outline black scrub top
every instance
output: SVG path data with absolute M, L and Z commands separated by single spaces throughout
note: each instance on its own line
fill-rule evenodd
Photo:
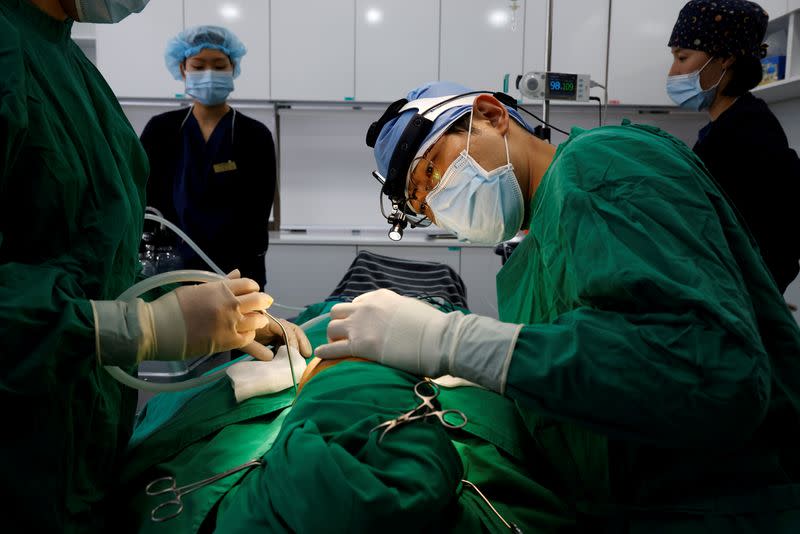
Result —
M 778 120 L 765 103 L 747 92 L 714 121 L 702 128 L 693 150 L 703 161 L 714 178 L 736 208 L 753 235 L 761 253 L 781 292 L 795 279 L 799 272 L 800 248 L 800 161 L 796 152 L 789 147 L 787 138 Z
M 220 121 L 206 142 L 203 137 L 198 123 L 190 111 L 183 109 L 152 117 L 143 131 L 141 141 L 149 157 L 151 170 L 147 186 L 147 204 L 161 211 L 167 219 L 177 224 L 225 272 L 239 268 L 243 276 L 254 279 L 263 287 L 266 283 L 264 256 L 268 246 L 268 222 L 276 187 L 276 164 L 274 143 L 271 133 L 263 124 L 232 109 Z M 210 269 L 188 246 L 175 239 L 184 261 L 184 268 Z

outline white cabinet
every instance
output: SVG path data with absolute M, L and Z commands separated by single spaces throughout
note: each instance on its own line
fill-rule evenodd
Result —
M 786 302 L 796 307 L 800 307 L 800 277 L 797 277 L 788 287 L 784 295 Z M 800 309 L 796 310 L 793 310 L 793 314 L 798 323 L 800 323 Z
M 71 33 L 71 37 L 75 43 L 79 46 L 85 55 L 92 63 L 97 64 L 96 49 L 96 37 L 95 24 L 87 23 L 82 23 L 74 22 L 72 28 Z
M 552 71 L 592 75 L 591 79 L 605 85 L 606 57 L 606 48 L 608 33 L 609 0 L 560 0 L 553 2 Z M 545 70 L 544 56 L 546 45 L 546 0 L 528 0 L 525 27 L 524 72 Z M 603 91 L 599 88 L 592 90 L 593 96 L 601 96 Z
M 296 244 L 288 245 L 273 243 L 269 246 L 266 256 L 267 283 L 266 290 L 280 304 L 296 307 L 302 307 L 325 300 L 334 290 L 356 256 L 356 247 L 343 245 L 316 245 Z M 292 312 L 276 307 L 276 313 L 283 317 L 291 316 Z
M 184 86 L 182 82 L 175 81 L 165 68 L 164 53 L 168 40 L 183 30 L 183 2 L 173 0 L 150 2 L 141 13 L 130 15 L 118 24 L 96 24 L 97 62 L 98 68 L 118 97 L 139 97 L 168 98 L 183 92 Z
M 434 262 L 450 266 L 457 274 L 460 269 L 460 247 L 404 246 L 393 245 L 383 246 L 364 246 L 358 245 L 358 251 L 366 251 L 385 256 L 397 258 L 411 261 Z
M 246 46 L 247 52 L 242 61 L 240 76 L 235 81 L 235 89 L 231 96 L 235 99 L 252 99 L 265 100 L 269 98 L 269 60 L 270 54 L 269 29 L 269 0 L 184 0 L 185 24 L 187 28 L 202 25 L 216 25 L 224 27 L 233 32 Z
M 380 101 L 391 102 L 403 97 L 410 90 L 427 82 L 437 80 L 439 61 L 439 0 L 356 0 L 356 39 L 355 43 L 356 63 L 356 77 L 355 96 L 358 101 L 375 102 Z
M 71 31 L 71 36 L 73 40 L 88 39 L 96 39 L 96 25 L 92 23 L 86 23 L 74 22 Z
M 496 289 L 496 275 L 502 265 L 501 257 L 494 253 L 494 248 L 463 247 L 461 251 L 461 276 L 467 288 L 467 300 L 469 308 L 472 312 L 481 315 L 498 318 L 497 296 Z
M 271 0 L 270 32 L 272 55 L 271 62 L 272 98 L 276 100 L 320 100 L 339 101 L 353 99 L 355 90 L 354 70 L 355 58 L 355 0 Z
M 610 103 L 626 105 L 673 105 L 666 93 L 666 81 L 673 59 L 667 44 L 681 8 L 685 5 L 686 0 L 612 0 L 610 61 L 608 86 Z
M 505 73 L 515 75 L 521 72 L 522 65 L 525 7 L 523 1 L 518 11 L 516 28 L 512 29 L 511 11 L 507 0 L 441 0 L 441 35 L 440 80 L 456 82 L 476 90 L 502 90 Z

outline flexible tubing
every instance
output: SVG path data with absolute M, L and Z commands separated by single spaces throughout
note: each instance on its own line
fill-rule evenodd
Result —
M 222 369 L 210 374 L 175 383 L 153 383 L 135 377 L 127 373 L 118 366 L 105 366 L 106 370 L 118 381 L 132 388 L 150 392 L 177 392 L 205 385 L 221 378 L 226 374 L 226 369 Z M 146 292 L 161 286 L 173 283 L 190 282 L 204 282 L 217 281 L 225 278 L 224 276 L 205 271 L 193 270 L 181 270 L 159 274 L 143 280 L 129 288 L 119 296 L 119 300 L 129 300 L 137 297 Z
M 207 263 L 214 272 L 195 270 L 181 270 L 158 274 L 143 280 L 124 291 L 117 299 L 121 300 L 131 300 L 149 291 L 165 285 L 188 282 L 209 282 L 221 280 L 227 278 L 224 272 L 203 252 L 201 248 L 178 227 L 163 217 L 157 209 L 148 206 L 145 211 L 144 218 L 156 222 L 168 227 L 180 237 Z M 142 380 L 127 373 L 117 366 L 104 366 L 110 375 L 120 382 L 132 388 L 150 392 L 177 392 L 205 385 L 221 378 L 226 374 L 226 370 L 222 369 L 210 374 L 175 383 L 155 383 Z M 299 327 L 304 330 L 317 324 L 330 315 L 324 314 L 305 323 Z M 273 302 L 273 306 L 293 311 L 302 311 L 306 308 L 286 306 Z M 267 315 L 279 325 L 283 334 L 284 342 L 288 339 L 285 329 L 277 319 L 267 313 Z M 294 373 L 290 357 L 290 371 L 294 380 Z M 245 359 L 253 359 L 251 355 Z
M 154 214 L 145 213 L 145 219 L 157 222 L 168 227 L 186 242 L 211 268 L 215 272 L 223 276 L 227 275 L 204 253 L 204 251 L 193 241 L 178 227 L 163 217 L 160 213 Z M 296 307 L 284 305 L 277 302 L 273 302 L 273 306 L 279 308 L 291 311 L 304 311 L 306 307 Z M 155 208 L 146 208 L 156 212 Z
M 200 248 L 197 244 L 193 241 L 178 227 L 166 219 L 162 217 L 148 213 L 145 213 L 144 217 L 146 220 L 150 220 L 161 223 L 169 228 L 174 232 L 196 252 L 211 268 L 215 272 L 223 277 L 226 275 Z
M 154 383 L 139 379 L 127 373 L 117 366 L 106 366 L 106 370 L 118 381 L 132 388 L 150 392 L 177 392 L 205 385 L 220 379 L 226 373 L 226 369 L 222 369 L 210 374 L 175 383 Z M 221 280 L 227 277 L 206 271 L 192 270 L 181 270 L 156 275 L 141 281 L 128 289 L 120 295 L 119 300 L 129 300 L 149 291 L 167 284 L 187 282 L 208 282 Z M 298 327 L 304 331 L 318 324 L 331 315 L 327 313 L 309 320 Z M 276 321 L 281 328 L 286 340 L 286 334 L 280 322 Z M 244 360 L 251 360 L 253 356 L 247 356 Z M 294 378 L 293 368 L 291 371 Z

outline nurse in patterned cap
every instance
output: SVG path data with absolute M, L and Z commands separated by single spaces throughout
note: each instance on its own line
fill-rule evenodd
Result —
M 758 4 L 743 0 L 692 0 L 684 6 L 675 25 L 669 42 L 674 58 L 667 83 L 667 92 L 675 103 L 684 108 L 708 113 L 711 121 L 700 131 L 694 150 L 706 166 L 750 230 L 781 294 L 798 275 L 800 256 L 800 238 L 796 234 L 795 204 L 800 195 L 800 159 L 789 146 L 781 124 L 765 103 L 749 92 L 762 80 L 761 58 L 766 56 L 767 48 L 764 42 L 769 16 Z

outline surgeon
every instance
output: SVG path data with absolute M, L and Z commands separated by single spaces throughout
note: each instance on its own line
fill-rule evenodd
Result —
M 673 101 L 683 108 L 707 113 L 710 120 L 700 131 L 693 149 L 737 209 L 752 232 L 761 254 L 782 293 L 800 272 L 800 244 L 793 215 L 796 211 L 795 202 L 800 196 L 800 158 L 789 145 L 783 128 L 766 103 L 749 92 L 762 80 L 761 58 L 767 54 L 767 46 L 764 42 L 769 16 L 760 5 L 744 0 L 692 0 L 682 8 L 669 41 L 673 57 L 666 88 Z M 757 180 L 760 187 L 752 187 L 753 180 Z
M 445 313 L 419 301 L 381 289 L 333 307 L 327 333 L 329 343 L 315 350 L 320 359 L 366 358 L 421 376 L 456 375 L 515 399 L 541 451 L 542 471 L 555 474 L 551 489 L 568 500 L 580 524 L 591 532 L 797 532 L 800 525 L 800 472 L 797 459 L 800 399 L 800 332 L 747 231 L 697 158 L 684 144 L 657 128 L 626 123 L 592 130 L 573 129 L 568 140 L 556 148 L 535 137 L 505 94 L 476 93 L 452 83 L 431 83 L 410 92 L 406 98 L 392 105 L 367 133 L 388 195 L 396 210 L 391 218 L 426 218 L 464 241 L 494 245 L 527 228 L 529 233 L 496 277 L 501 320 L 457 312 Z
M 231 107 L 227 100 L 241 71 L 242 59 L 246 52 L 244 44 L 229 30 L 216 26 L 198 26 L 184 31 L 169 41 L 165 55 L 166 66 L 174 78 L 185 82 L 187 95 L 192 96 L 192 106 L 158 115 L 148 122 L 140 138 L 150 161 L 150 174 L 147 186 L 148 205 L 156 208 L 188 234 L 212 259 L 227 271 L 238 268 L 243 275 L 254 280 L 263 288 L 266 283 L 265 255 L 268 245 L 268 222 L 276 187 L 276 162 L 273 138 L 266 126 Z M 208 265 L 187 245 L 182 243 L 177 248 L 186 268 L 208 269 Z
M 103 367 L 111 364 L 129 369 L 146 359 L 183 359 L 241 347 L 267 360 L 272 353 L 253 341 L 257 334 L 265 342 L 276 327 L 258 312 L 271 304 L 256 282 L 233 273 L 228 281 L 179 288 L 151 302 L 114 300 L 136 280 L 145 201 L 146 155 L 108 85 L 70 37 L 72 21 L 113 23 L 145 7 L 147 0 L 4 0 L 0 4 L 0 194 L 0 400 L 5 428 L 0 468 L 3 520 L 32 532 L 107 531 L 103 497 L 115 476 L 132 428 L 137 393 L 115 382 Z

